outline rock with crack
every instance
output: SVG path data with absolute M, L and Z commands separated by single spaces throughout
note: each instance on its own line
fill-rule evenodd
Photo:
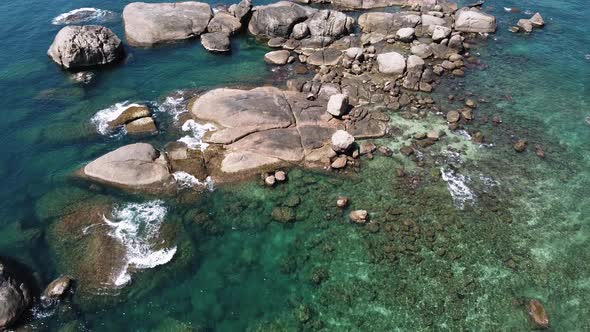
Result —
M 124 50 L 121 40 L 109 29 L 102 26 L 91 25 L 89 26 L 67 26 L 61 29 L 56 36 L 47 53 L 57 64 L 67 69 L 78 69 L 108 64 L 113 63 L 122 59 L 124 55 Z
M 205 32 L 212 17 L 212 12 L 209 4 L 190 1 L 189 2 L 169 3 L 150 3 L 136 2 L 128 4 L 124 9 L 122 15 L 127 43 L 132 46 L 149 47 L 157 44 L 184 40 L 196 37 Z

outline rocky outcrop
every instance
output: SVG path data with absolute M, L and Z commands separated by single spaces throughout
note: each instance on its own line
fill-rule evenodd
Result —
M 468 8 L 466 7 L 459 10 L 455 15 L 455 30 L 463 32 L 488 33 L 495 32 L 496 28 L 496 18 L 475 8 Z
M 212 12 L 209 4 L 190 1 L 192 2 L 166 3 L 150 3 L 136 2 L 128 4 L 124 9 L 123 14 L 124 27 L 127 42 L 129 45 L 142 47 L 151 46 L 162 43 L 178 41 L 196 37 L 205 32 L 210 20 L 212 16 Z
M 28 286 L 18 279 L 17 278 L 6 264 L 0 260 L 0 331 L 8 328 L 18 320 L 23 313 L 31 304 L 31 294 Z
M 78 69 L 108 64 L 113 63 L 122 59 L 124 55 L 124 50 L 121 40 L 109 29 L 102 26 L 91 25 L 87 26 L 67 26 L 61 29 L 56 36 L 47 53 L 57 64 L 67 69 Z
M 217 53 L 229 52 L 231 49 L 231 44 L 228 33 L 222 32 L 210 32 L 202 35 L 201 38 L 201 42 L 203 46 L 207 51 Z
M 129 189 L 140 189 L 166 185 L 171 179 L 168 162 L 164 155 L 149 144 L 143 143 L 137 143 L 124 146 L 106 154 L 91 162 L 82 169 L 82 176 L 96 181 L 118 187 Z

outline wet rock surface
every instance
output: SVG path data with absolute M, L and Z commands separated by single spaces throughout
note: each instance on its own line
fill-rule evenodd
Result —
M 32 303 L 32 295 L 30 289 L 23 281 L 18 279 L 14 274 L 10 266 L 0 258 L 0 331 L 11 327 L 21 316 L 24 312 Z

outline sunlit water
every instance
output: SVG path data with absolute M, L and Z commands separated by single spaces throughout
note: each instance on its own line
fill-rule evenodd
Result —
M 197 138 L 206 129 L 183 124 L 177 115 L 183 101 L 174 94 L 177 90 L 201 91 L 222 85 L 264 85 L 272 74 L 261 58 L 268 48 L 244 34 L 234 39 L 230 56 L 207 54 L 196 41 L 152 49 L 129 49 L 123 64 L 96 72 L 90 84 L 77 83 L 44 55 L 60 25 L 51 24 L 57 16 L 77 8 L 90 7 L 120 13 L 126 2 L 111 0 L 83 1 L 8 1 L 0 3 L 2 47 L 0 54 L 0 87 L 3 97 L 0 139 L 3 145 L 0 230 L 0 254 L 16 258 L 31 268 L 40 288 L 62 273 L 69 273 L 82 257 L 68 249 L 81 247 L 76 234 L 61 234 L 60 223 L 75 209 L 85 209 L 109 202 L 104 214 L 111 227 L 102 229 L 120 249 L 135 266 L 118 272 L 123 289 L 101 295 L 81 293 L 50 314 L 37 313 L 31 323 L 40 328 L 82 330 L 204 330 L 227 331 L 251 330 L 404 331 L 431 330 L 525 330 L 530 327 L 520 299 L 539 298 L 545 305 L 555 331 L 584 331 L 589 329 L 590 251 L 590 127 L 585 119 L 590 115 L 590 53 L 586 3 L 580 0 L 556 1 L 493 1 L 483 7 L 499 18 L 499 32 L 474 47 L 487 69 L 469 71 L 466 78 L 448 81 L 434 96 L 446 107 L 460 107 L 459 101 L 447 106 L 446 94 L 461 96 L 471 93 L 478 102 L 475 122 L 466 129 L 483 131 L 487 141 L 482 145 L 469 141 L 469 135 L 451 134 L 422 157 L 432 166 L 421 171 L 400 154 L 364 162 L 359 175 L 332 175 L 296 170 L 290 171 L 288 183 L 271 190 L 255 182 L 230 186 L 198 185 L 210 188 L 198 197 L 154 198 L 103 191 L 71 179 L 70 174 L 89 160 L 135 139 L 116 133 L 101 134 L 92 120 L 98 112 L 124 102 L 149 104 L 160 126 L 160 133 L 146 140 L 159 147 L 187 136 Z M 503 6 L 542 13 L 548 26 L 529 35 L 509 33 L 508 27 L 527 14 L 506 12 Z M 375 224 L 368 228 L 348 224 L 346 214 L 333 206 L 339 194 L 351 197 L 351 209 L 368 209 Z M 417 124 L 392 114 L 393 124 L 408 133 L 444 126 L 435 116 Z M 272 220 L 271 213 L 278 206 L 295 212 L 297 221 L 289 226 Z M 529 150 L 521 155 L 513 151 L 512 144 L 517 137 L 529 139 Z M 122 37 L 121 21 L 110 17 L 102 22 Z M 503 117 L 500 127 L 478 121 L 485 115 Z M 394 169 L 403 166 L 418 180 L 395 177 Z M 401 146 L 404 138 L 394 137 L 379 141 L 393 148 Z M 535 143 L 544 146 L 547 156 L 543 161 L 533 154 Z M 194 181 L 179 173 L 189 187 Z

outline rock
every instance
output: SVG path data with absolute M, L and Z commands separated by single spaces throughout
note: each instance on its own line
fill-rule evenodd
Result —
M 332 149 L 338 153 L 344 153 L 348 151 L 351 147 L 354 144 L 355 140 L 353 136 L 347 132 L 343 130 L 337 130 L 331 137 Z
M 302 22 L 295 25 L 291 34 L 291 37 L 295 39 L 301 39 L 305 38 L 309 36 L 310 32 L 309 28 L 307 24 L 303 22 Z
M 230 38 L 228 34 L 224 32 L 209 32 L 201 35 L 201 42 L 203 46 L 207 51 L 214 52 L 229 52 L 231 48 Z
M 255 7 L 248 27 L 249 32 L 254 35 L 268 38 L 281 37 L 288 38 L 295 24 L 305 21 L 315 10 L 306 8 L 302 6 L 286 1 L 282 1 L 270 5 Z
M 521 19 L 517 22 L 517 26 L 522 30 L 525 32 L 529 33 L 532 32 L 533 26 L 530 20 L 526 19 Z
M 446 25 L 446 21 L 442 18 L 431 15 L 426 14 L 422 14 L 421 17 L 421 23 L 423 27 L 430 27 L 428 28 L 435 26 L 442 26 Z
M 427 133 L 427 138 L 435 141 L 439 139 L 439 132 L 434 130 L 432 130 Z
M 191 2 L 167 3 L 150 3 L 136 2 L 128 4 L 124 9 L 122 15 L 127 43 L 132 46 L 142 46 L 140 47 L 152 46 L 161 43 L 171 42 L 184 40 L 198 36 L 204 33 L 212 17 L 212 12 L 210 6 L 205 3 L 190 1 Z
M 282 223 L 287 223 L 295 221 L 296 217 L 295 211 L 293 208 L 287 207 L 276 207 L 272 209 L 271 215 L 273 219 Z
M 449 39 L 448 46 L 449 48 L 460 51 L 461 50 L 463 50 L 463 42 L 464 38 L 460 35 L 454 35 Z
M 240 20 L 240 22 L 244 22 L 249 16 L 251 12 L 252 6 L 251 0 L 241 0 L 237 5 L 233 4 L 235 5 L 230 6 L 229 11 L 232 15 Z
M 264 59 L 268 64 L 277 65 L 283 65 L 287 64 L 288 59 L 290 55 L 290 52 L 286 50 L 279 50 L 275 51 L 272 51 L 265 54 Z
M 348 96 L 343 94 L 335 94 L 330 97 L 328 102 L 327 109 L 328 113 L 335 117 L 340 117 L 346 114 L 348 111 L 349 104 L 348 103 Z
M 268 40 L 267 45 L 272 48 L 279 48 L 283 46 L 285 44 L 286 40 L 285 38 L 281 37 L 276 37 Z
M 145 117 L 133 121 L 126 124 L 125 128 L 129 134 L 141 135 L 142 134 L 152 134 L 157 133 L 158 130 L 154 121 L 151 117 Z
M 403 87 L 407 89 L 414 90 L 419 90 L 420 86 L 420 81 L 422 74 L 423 68 L 425 63 L 421 57 L 414 55 L 410 55 L 407 60 L 407 71 L 406 76 L 403 82 Z
M 109 128 L 113 129 L 117 127 L 121 126 L 138 119 L 151 116 L 151 113 L 148 107 L 144 105 L 131 104 L 115 119 L 109 122 Z
M 535 146 L 535 153 L 539 158 L 544 159 L 545 157 L 545 153 L 544 149 L 541 145 L 537 144 Z
M 353 222 L 357 224 L 365 224 L 368 220 L 369 216 L 367 211 L 365 210 L 355 210 L 349 213 L 349 219 Z
M 400 41 L 408 43 L 412 41 L 414 39 L 415 35 L 415 29 L 413 28 L 400 28 L 396 33 L 396 38 Z
M 138 189 L 150 186 L 160 186 L 170 180 L 171 176 L 166 158 L 150 144 L 142 143 L 137 143 L 124 146 L 106 154 L 91 162 L 83 168 L 82 172 L 84 176 L 90 179 L 119 187 Z
M 54 62 L 67 69 L 78 69 L 109 64 L 121 60 L 124 55 L 123 45 L 120 39 L 109 29 L 102 26 L 90 25 L 88 26 L 67 26 L 61 29 L 57 34 L 47 53 Z
M 0 260 L 0 331 L 8 328 L 18 320 L 23 313 L 31 304 L 31 294 L 29 288 L 22 281 L 18 280 L 6 263 Z
M 532 324 L 535 329 L 548 329 L 550 324 L 548 316 L 546 311 L 542 303 L 539 300 L 533 299 L 527 302 L 526 307 L 530 320 Z
M 70 276 L 61 276 L 50 283 L 46 288 L 41 297 L 41 300 L 49 304 L 62 298 L 67 291 L 69 290 L 73 280 Z
M 327 48 L 315 52 L 310 55 L 307 59 L 307 63 L 311 65 L 320 66 L 332 66 L 337 65 L 343 53 L 339 50 L 331 48 Z
M 271 187 L 275 185 L 276 179 L 274 175 L 270 175 L 265 178 L 265 183 L 266 185 Z
M 359 149 L 359 153 L 360 155 L 364 155 L 369 153 L 373 153 L 377 148 L 377 147 L 374 143 L 365 141 L 363 141 L 360 145 Z
M 455 123 L 459 121 L 460 119 L 460 113 L 457 111 L 449 111 L 446 116 L 447 121 L 450 123 Z
M 423 59 L 425 59 L 429 57 L 433 54 L 432 50 L 430 46 L 426 44 L 418 44 L 420 45 L 415 45 L 411 47 L 411 53 L 420 57 Z
M 525 151 L 528 144 L 528 141 L 525 139 L 519 139 L 513 146 L 514 150 L 520 153 Z
M 286 181 L 286 173 L 283 171 L 276 171 L 274 175 L 277 182 L 282 182 Z
M 455 63 L 452 62 L 447 60 L 444 60 L 441 65 L 445 70 L 449 70 L 450 71 L 454 69 L 455 69 L 456 66 Z
M 316 12 L 305 22 L 309 28 L 311 36 L 318 37 L 318 36 L 329 37 L 335 40 L 346 34 L 352 32 L 354 19 L 341 12 L 333 10 L 321 10 Z
M 404 57 L 400 54 L 396 52 L 391 52 L 387 53 L 384 53 L 377 55 L 377 61 L 379 68 L 379 72 L 383 74 L 394 75 L 403 75 L 406 67 L 406 61 Z
M 490 33 L 495 32 L 496 28 L 496 18 L 475 8 L 468 8 L 466 7 L 459 10 L 455 15 L 455 30 L 463 32 Z
M 341 169 L 347 166 L 347 158 L 345 155 L 341 155 L 332 162 L 330 166 L 333 169 Z
M 538 28 L 543 27 L 545 23 L 544 20 L 540 14 L 541 13 L 536 13 L 531 17 L 530 21 L 533 27 Z
M 368 12 L 363 14 L 359 17 L 358 22 L 361 32 L 366 33 L 376 33 L 384 35 L 392 35 L 402 28 L 415 28 L 421 21 L 421 16 L 411 13 L 398 13 L 376 12 Z
M 475 108 L 476 106 L 476 104 L 474 100 L 470 98 L 469 98 L 465 100 L 465 105 L 470 108 Z
M 231 35 L 240 30 L 242 25 L 240 19 L 234 16 L 227 12 L 220 11 L 215 14 L 208 24 L 207 29 L 208 32 L 222 32 L 227 35 Z
M 436 42 L 439 42 L 444 39 L 448 38 L 451 34 L 452 30 L 450 28 L 443 26 L 438 25 L 433 27 L 432 40 Z
M 342 209 L 347 207 L 349 203 L 349 198 L 345 196 L 339 196 L 336 201 L 336 203 L 337 207 Z

